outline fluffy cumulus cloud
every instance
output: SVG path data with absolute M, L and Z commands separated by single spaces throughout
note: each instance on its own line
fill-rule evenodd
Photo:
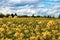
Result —
M 60 5 L 56 5 L 52 7 L 47 10 L 46 12 L 48 15 L 52 15 L 56 17 L 58 17 L 60 13 Z
M 5 8 L 0 8 L 0 13 L 6 14 L 10 13 L 8 14 L 15 13 L 15 10 L 12 10 L 8 7 L 3 7 Z
M 38 0 L 9 0 L 10 2 L 19 3 L 24 3 L 22 2 L 27 3 L 34 3 L 40 1 Z
M 17 13 L 19 15 L 26 15 L 31 16 L 32 14 L 37 15 L 49 15 L 56 16 L 57 17 L 60 13 L 60 0 L 0 0 L 0 13 L 6 14 L 11 13 L 9 14 L 13 13 Z

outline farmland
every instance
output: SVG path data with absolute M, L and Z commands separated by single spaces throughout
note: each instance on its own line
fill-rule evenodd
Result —
M 13 19 L 11 16 L 7 18 L 0 18 L 0 40 L 60 40 L 60 19 L 56 18 L 18 18 L 16 15 Z

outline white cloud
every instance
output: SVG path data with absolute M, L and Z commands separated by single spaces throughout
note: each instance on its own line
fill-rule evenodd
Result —
M 1 11 L 4 15 L 5 14 L 11 13 L 9 14 L 13 13 L 17 13 L 19 15 L 26 15 L 31 16 L 32 14 L 36 14 L 35 15 L 39 13 L 37 12 L 41 12 L 42 13 L 46 11 L 46 10 L 43 6 L 42 4 L 42 6 L 40 5 L 35 6 L 38 8 L 34 8 L 34 5 L 26 5 L 24 6 L 19 6 L 17 10 L 13 10 L 13 8 L 16 9 L 13 7 L 3 7 L 5 8 L 1 7 L 0 9 L 0 13 Z M 12 9 L 11 10 L 11 8 L 12 8 Z
M 14 3 L 34 3 L 40 1 L 38 0 L 9 0 L 9 2 Z
M 27 13 L 27 15 L 32 15 L 32 14 L 39 15 L 39 14 L 44 15 L 44 14 L 47 14 L 47 15 L 53 15 L 53 16 L 58 17 L 58 15 L 60 14 L 60 5 L 56 5 L 49 8 L 43 8 L 42 6 L 41 8 L 35 8 L 35 9 L 32 9 L 32 8 L 24 8 L 24 9 L 17 10 L 17 13 L 23 13 L 24 14 Z M 40 13 L 38 14 L 38 13 Z M 43 13 L 43 14 L 42 13 Z
M 30 3 L 34 3 L 40 1 L 38 0 L 22 0 L 22 2 Z
M 55 6 L 48 8 L 49 9 L 45 12 L 49 15 L 54 15 L 55 17 L 59 17 L 58 16 L 60 13 L 60 5 L 55 5 Z
M 15 12 L 21 15 L 25 14 L 24 15 L 32 15 L 32 14 L 38 15 L 41 14 L 41 15 L 48 14 L 48 15 L 55 15 L 55 16 L 60 14 L 60 5 L 57 5 L 58 3 L 53 3 L 53 4 L 55 4 L 55 6 L 52 6 L 50 8 L 43 8 L 46 7 L 45 4 L 42 3 L 42 4 L 38 3 L 39 0 L 9 0 L 7 2 L 2 1 L 0 4 L 4 6 L 0 7 L 0 12 L 2 12 L 3 14 L 8 14 L 9 13 L 11 14 L 11 13 L 15 13 Z M 25 4 L 24 6 L 19 6 L 18 7 L 16 6 L 16 7 L 13 5 L 18 4 L 18 5 L 21 4 L 22 5 L 21 3 Z M 25 3 L 29 3 L 29 4 L 25 4 Z M 13 10 L 13 8 L 17 10 Z M 13 7 L 10 6 L 12 5 Z M 37 4 L 35 4 L 37 2 Z M 32 3 L 31 5 L 30 3 Z M 9 5 L 7 6 L 7 5 Z M 44 13 L 42 14 L 42 13 Z M 52 3 L 51 3 L 52 4 Z
M 9 2 L 16 3 L 20 3 L 22 1 L 20 0 L 9 0 Z
M 35 14 L 35 10 L 31 9 L 27 9 L 29 8 L 25 9 L 21 9 L 16 11 L 18 13 L 24 15 L 29 15 L 32 16 L 30 15 Z
M 52 14 L 60 10 L 60 5 L 55 5 L 55 6 L 48 8 L 47 12 L 49 13 L 47 14 Z
M 9 7 L 4 7 L 6 8 L 0 8 L 0 13 L 6 14 L 10 14 L 15 12 L 15 11 L 10 9 Z

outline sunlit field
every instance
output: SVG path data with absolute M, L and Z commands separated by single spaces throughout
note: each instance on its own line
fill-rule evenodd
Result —
M 60 40 L 60 19 L 56 18 L 31 18 L 33 17 L 27 18 L 18 18 L 16 15 L 13 19 L 10 15 L 8 18 L 0 18 L 0 40 Z

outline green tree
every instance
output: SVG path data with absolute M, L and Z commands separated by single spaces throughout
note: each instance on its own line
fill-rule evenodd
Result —
M 60 17 L 60 13 L 58 17 L 59 19 Z
M 1 13 L 0 14 L 0 18 L 6 17 L 5 16 L 5 15 Z
M 7 14 L 6 17 L 9 17 L 10 15 L 11 14 Z
M 15 16 L 17 16 L 17 13 L 15 13 Z

